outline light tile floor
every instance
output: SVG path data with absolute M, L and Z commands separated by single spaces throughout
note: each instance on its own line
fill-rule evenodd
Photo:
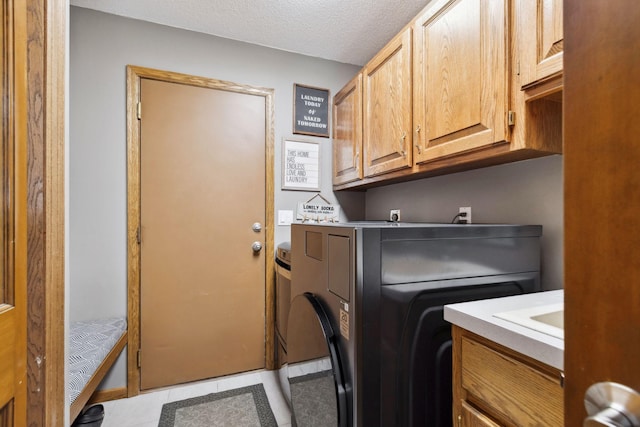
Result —
M 263 384 L 272 410 L 279 427 L 290 426 L 291 421 L 289 408 L 281 390 L 278 378 L 278 371 L 267 371 L 262 370 L 240 374 L 168 388 L 141 394 L 135 397 L 116 400 L 103 403 L 105 410 L 105 415 L 102 427 L 157 427 L 163 404 L 175 401 L 238 388 L 261 383 Z

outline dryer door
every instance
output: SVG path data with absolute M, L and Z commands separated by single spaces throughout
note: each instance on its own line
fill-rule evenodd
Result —
M 287 337 L 288 359 L 287 373 L 291 396 L 293 425 L 300 427 L 345 427 L 349 426 L 346 390 L 335 335 L 321 302 L 310 292 L 295 297 L 291 304 L 289 315 Z

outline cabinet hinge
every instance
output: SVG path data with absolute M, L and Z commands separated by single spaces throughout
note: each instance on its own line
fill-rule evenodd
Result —
M 142 350 L 138 349 L 137 354 L 137 368 L 141 368 L 141 351 Z
M 139 225 L 136 231 L 136 240 L 137 244 L 141 244 L 141 230 Z
M 507 119 L 508 126 L 514 126 L 515 124 L 516 115 L 514 111 L 508 111 L 508 121 Z
M 136 106 L 136 112 L 138 121 L 139 120 L 141 120 L 142 109 L 142 105 L 141 102 L 138 102 Z

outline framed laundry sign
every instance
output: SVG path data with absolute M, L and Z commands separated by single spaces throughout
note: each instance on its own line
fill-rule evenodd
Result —
M 306 86 L 298 84 L 294 84 L 294 115 L 293 134 L 300 134 L 324 137 L 329 137 L 329 90 Z
M 282 164 L 282 190 L 320 191 L 320 148 L 318 142 L 309 142 L 284 139 L 282 150 L 283 155 Z

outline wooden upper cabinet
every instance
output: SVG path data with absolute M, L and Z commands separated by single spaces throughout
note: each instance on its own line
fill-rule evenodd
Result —
M 520 67 L 522 86 L 526 87 L 537 82 L 541 82 L 551 77 L 561 74 L 563 67 L 563 0 L 537 0 L 535 1 L 525 1 L 518 4 L 517 27 L 521 45 Z
M 414 158 L 416 164 L 437 160 L 478 150 L 506 140 L 508 135 L 507 119 L 508 109 L 508 8 L 506 0 L 439 0 L 429 7 L 416 19 L 414 26 L 415 51 L 414 70 Z
M 350 112 L 349 97 L 353 82 L 344 89 L 345 97 L 334 103 L 334 185 L 337 190 L 369 187 L 489 166 L 562 152 L 562 0 L 432 0 L 405 29 L 387 44 L 362 70 L 362 163 L 363 173 L 357 174 L 357 134 L 346 127 L 354 113 Z
M 338 185 L 354 181 L 362 178 L 362 75 L 358 74 L 334 96 L 333 107 L 333 185 Z
M 364 177 L 372 176 L 412 166 L 411 145 L 412 147 L 411 114 L 412 109 L 411 76 L 412 49 L 411 44 L 411 28 L 407 28 L 388 43 L 363 69 L 363 123 Z

